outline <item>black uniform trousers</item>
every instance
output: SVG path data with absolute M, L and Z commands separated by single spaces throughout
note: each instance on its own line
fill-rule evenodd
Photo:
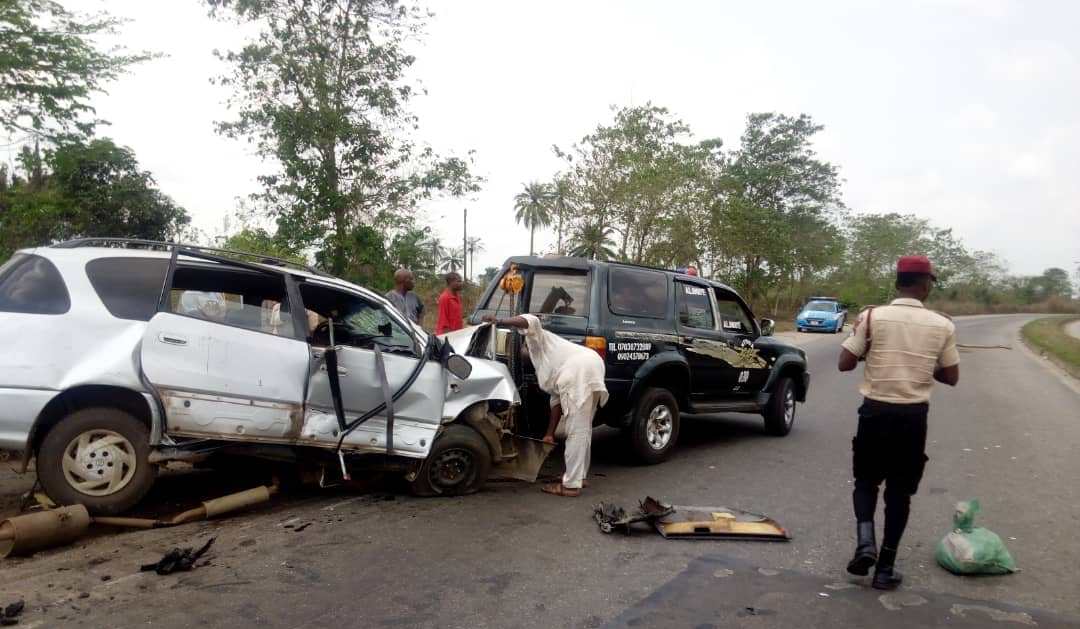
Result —
M 853 440 L 854 510 L 858 522 L 873 522 L 876 509 L 879 487 L 884 482 L 885 520 L 883 547 L 896 549 L 906 526 L 910 511 L 910 499 L 917 491 L 928 459 L 925 454 L 927 428 L 928 404 L 897 404 L 865 399 L 859 410 L 858 431 Z

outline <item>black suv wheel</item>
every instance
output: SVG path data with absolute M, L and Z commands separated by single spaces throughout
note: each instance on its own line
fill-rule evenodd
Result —
M 670 391 L 660 388 L 649 388 L 642 393 L 634 409 L 631 422 L 626 431 L 626 435 L 636 458 L 641 462 L 647 464 L 656 464 L 668 459 L 674 451 L 679 436 L 680 416 L 677 400 Z
M 782 376 L 776 384 L 772 395 L 765 410 L 764 415 L 766 432 L 771 435 L 778 436 L 785 436 L 791 431 L 795 418 L 797 405 L 795 391 L 795 382 L 790 378 Z
M 412 493 L 419 496 L 458 496 L 476 492 L 485 484 L 493 464 L 490 451 L 482 436 L 470 427 L 455 424 L 450 426 L 436 439 L 428 456 L 415 479 L 410 486 Z

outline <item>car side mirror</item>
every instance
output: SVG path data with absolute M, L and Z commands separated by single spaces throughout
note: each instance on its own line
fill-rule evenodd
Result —
M 760 322 L 761 336 L 772 336 L 775 330 L 775 321 L 767 318 L 763 318 Z
M 461 380 L 465 380 L 471 375 L 472 365 L 466 358 L 458 354 L 454 354 L 449 356 L 446 362 L 446 369 L 457 378 Z

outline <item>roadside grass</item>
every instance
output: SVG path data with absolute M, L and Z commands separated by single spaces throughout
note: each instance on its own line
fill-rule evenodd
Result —
M 1072 322 L 1077 321 L 1078 317 L 1054 317 L 1034 320 L 1025 325 L 1022 329 L 1022 334 L 1025 341 L 1036 350 L 1048 355 L 1075 377 L 1080 378 L 1080 340 L 1068 334 L 1065 327 Z

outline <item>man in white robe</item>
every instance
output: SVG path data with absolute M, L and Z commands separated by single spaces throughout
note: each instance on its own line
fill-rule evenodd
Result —
M 590 461 L 593 420 L 597 409 L 605 404 L 608 398 L 605 382 L 605 365 L 603 359 L 593 350 L 571 342 L 543 329 L 540 320 L 534 315 L 527 314 L 502 320 L 489 317 L 488 321 L 500 326 L 516 328 L 524 334 L 527 351 L 536 372 L 539 388 L 550 395 L 550 418 L 544 441 L 553 444 L 561 420 L 566 433 L 565 452 L 565 471 L 561 483 L 553 483 L 541 487 L 544 492 L 561 496 L 577 497 L 585 483 Z

